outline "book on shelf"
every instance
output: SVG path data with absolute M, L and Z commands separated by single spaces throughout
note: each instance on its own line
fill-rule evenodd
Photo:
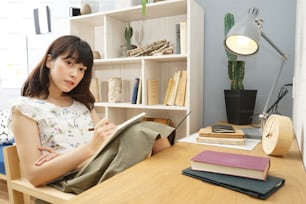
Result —
M 146 114 L 147 113 L 143 112 L 135 116 L 116 126 L 116 128 L 114 132 L 106 138 L 106 139 L 100 147 L 89 159 L 85 161 L 80 170 L 78 171 L 77 176 L 82 174 L 86 169 L 89 164 L 95 159 L 100 152 L 106 148 L 106 146 L 122 132 L 129 127 L 141 121 Z
M 243 131 L 239 129 L 235 129 L 235 131 L 233 132 L 226 132 L 228 133 L 220 132 L 213 132 L 211 126 L 208 126 L 204 128 L 200 128 L 199 132 L 199 136 L 209 137 L 220 138 L 244 138 L 245 136 L 244 132 Z
M 163 104 L 166 105 L 167 105 L 170 97 L 171 91 L 172 93 L 173 85 L 174 81 L 173 78 L 170 78 L 168 81 L 168 83 L 164 99 Z
M 186 21 L 182 21 L 181 23 L 180 21 L 180 53 L 183 54 L 187 54 L 187 23 Z
M 244 145 L 245 143 L 245 138 L 230 138 L 214 137 L 209 137 L 201 136 L 197 136 L 196 139 L 197 142 L 202 143 L 217 144 L 221 144 L 238 145 Z
M 100 97 L 99 90 L 99 80 L 95 77 L 93 77 L 90 84 L 90 90 L 94 96 L 97 103 L 98 100 L 99 102 Z
M 181 78 L 181 72 L 183 71 L 179 70 L 175 72 L 173 76 L 173 86 L 171 90 L 170 97 L 169 95 L 169 100 L 167 101 L 167 105 L 175 105 L 175 101 L 176 97 L 179 84 L 180 76 Z
M 154 80 L 150 79 L 151 80 L 147 80 L 147 104 L 150 105 L 154 105 L 159 104 L 159 82 L 158 80 Z
M 174 104 L 178 106 L 184 106 L 185 104 L 186 89 L 187 81 L 187 71 L 182 69 L 181 74 L 179 81 L 176 97 L 175 102 Z
M 265 200 L 282 187 L 285 183 L 285 179 L 278 177 L 268 175 L 266 181 L 265 181 L 241 177 L 215 173 L 202 171 L 196 171 L 189 168 L 185 168 L 187 169 L 183 169 L 182 174 L 202 181 L 223 187 L 251 196 L 255 198 Z
M 270 158 L 268 157 L 247 155 L 245 154 L 240 154 L 223 152 L 207 150 L 205 150 L 194 156 L 191 160 L 191 169 L 194 170 L 211 172 L 216 173 L 243 177 L 261 180 L 266 180 L 269 171 L 270 165 Z
M 181 53 L 180 40 L 180 23 L 177 23 L 175 28 L 176 30 L 176 54 L 180 54 Z
M 137 94 L 136 104 L 141 104 L 142 102 L 142 80 L 140 77 L 139 80 Z
M 134 80 L 132 95 L 131 102 L 132 104 L 136 104 L 137 102 L 137 97 L 139 85 L 140 79 L 139 77 L 136 77 Z

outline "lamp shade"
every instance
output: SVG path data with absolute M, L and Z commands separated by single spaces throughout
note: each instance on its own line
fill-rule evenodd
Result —
M 257 52 L 259 48 L 258 42 L 259 40 L 260 35 L 260 31 L 259 27 L 255 21 L 255 19 L 258 14 L 258 10 L 255 8 L 249 10 L 249 12 L 248 16 L 233 26 L 229 32 L 228 33 L 224 41 L 225 47 L 231 52 L 238 55 L 251 55 Z

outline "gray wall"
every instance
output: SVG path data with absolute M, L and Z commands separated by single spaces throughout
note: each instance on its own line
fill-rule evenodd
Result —
M 256 7 L 259 9 L 259 18 L 264 19 L 263 30 L 265 33 L 281 50 L 289 55 L 289 59 L 286 63 L 280 79 L 270 103 L 275 101 L 278 93 L 282 85 L 286 83 L 292 83 L 293 75 L 294 63 L 296 12 L 296 0 L 235 0 L 197 0 L 201 4 L 205 12 L 205 22 L 204 63 L 204 114 L 204 126 L 214 123 L 221 120 L 226 120 L 226 114 L 223 90 L 229 88 L 229 80 L 227 77 L 227 59 L 225 55 L 223 44 L 224 33 L 223 20 L 225 13 L 230 12 L 234 14 L 236 22 L 243 18 L 247 13 L 249 8 Z M 262 38 L 259 51 L 256 55 L 240 58 L 246 61 L 245 79 L 244 82 L 245 89 L 256 89 L 258 90 L 255 108 L 255 113 L 261 113 L 276 73 L 281 65 L 281 58 L 271 46 Z M 290 117 L 292 113 L 292 89 L 289 87 L 289 92 L 281 101 L 279 105 L 279 112 Z

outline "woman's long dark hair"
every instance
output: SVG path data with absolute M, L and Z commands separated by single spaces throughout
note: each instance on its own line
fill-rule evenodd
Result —
M 90 91 L 90 84 L 92 76 L 93 58 L 93 54 L 91 49 L 88 43 L 80 39 L 79 37 L 71 35 L 66 35 L 56 39 L 49 47 L 46 52 L 39 64 L 33 70 L 26 80 L 21 91 L 21 96 L 36 97 L 40 97 L 47 98 L 49 95 L 49 87 L 50 83 L 49 74 L 49 69 L 45 66 L 49 55 L 51 55 L 52 60 L 56 59 L 60 55 L 66 54 L 66 58 L 71 58 L 77 61 L 75 63 L 81 63 L 88 68 L 87 69 L 82 80 L 80 82 L 71 92 L 65 94 L 70 96 L 74 99 L 80 102 L 86 106 L 90 110 L 92 110 L 94 105 L 95 99 L 93 95 Z

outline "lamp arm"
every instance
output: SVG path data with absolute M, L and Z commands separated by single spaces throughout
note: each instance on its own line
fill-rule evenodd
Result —
M 274 49 L 280 54 L 284 61 L 287 60 L 288 57 L 286 53 L 285 55 L 284 51 L 283 53 L 282 50 L 275 45 L 275 43 L 273 43 L 271 39 L 263 32 L 261 30 L 261 35 Z
M 263 115 L 261 116 L 264 120 L 267 119 L 267 109 L 272 95 L 274 91 L 278 81 L 280 77 L 280 75 L 283 69 L 285 63 L 288 58 L 288 56 L 281 51 L 263 32 L 261 32 L 261 36 L 279 53 L 281 55 L 282 59 L 282 63 L 278 72 L 274 79 L 274 81 L 271 88 L 267 99 L 263 110 Z
M 273 84 L 271 89 L 270 90 L 269 94 L 264 107 L 263 112 L 263 117 L 266 118 L 267 118 L 267 109 L 272 95 L 274 91 L 278 81 L 280 77 L 280 75 L 283 69 L 286 59 L 283 58 L 281 66 L 276 76 L 275 76 Z

